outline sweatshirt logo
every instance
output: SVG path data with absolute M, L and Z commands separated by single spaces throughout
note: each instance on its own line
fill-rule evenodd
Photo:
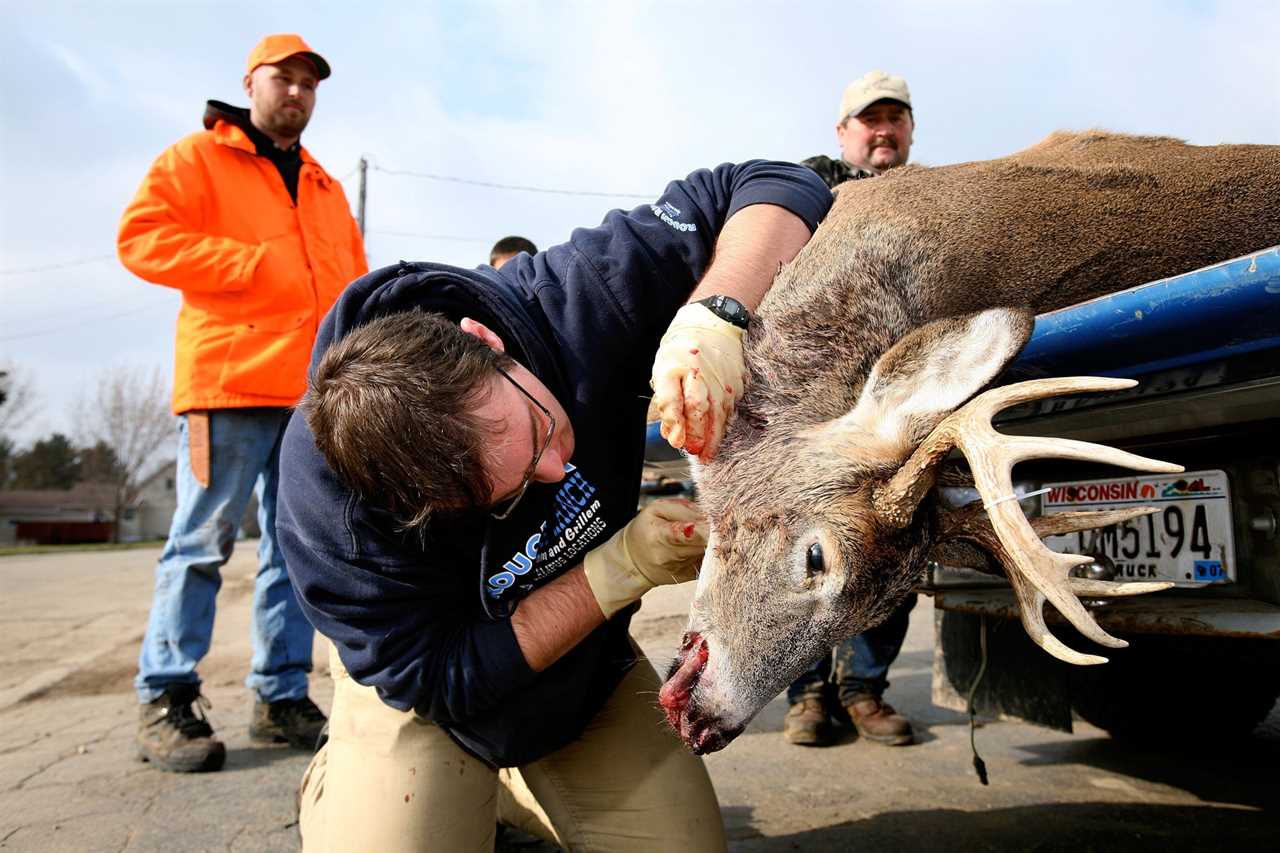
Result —
M 665 224 L 679 232 L 696 232 L 697 228 L 696 224 L 677 221 L 681 214 L 681 210 L 669 202 L 664 201 L 659 204 L 650 205 L 652 212 Z
M 506 561 L 499 570 L 487 578 L 486 591 L 490 598 L 500 598 L 512 586 L 526 586 L 531 589 L 553 578 L 574 563 L 576 557 L 593 544 L 607 528 L 596 486 L 588 481 L 573 464 L 565 464 L 566 477 L 555 496 L 553 519 L 542 524 L 525 542 L 523 548 Z

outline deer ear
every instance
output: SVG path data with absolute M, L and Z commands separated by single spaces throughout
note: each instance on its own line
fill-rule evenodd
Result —
M 1021 308 L 998 308 L 932 322 L 915 330 L 897 342 L 876 362 L 854 408 L 840 421 L 893 443 L 914 447 L 944 417 L 990 383 L 1021 350 L 1031 335 L 1035 316 Z

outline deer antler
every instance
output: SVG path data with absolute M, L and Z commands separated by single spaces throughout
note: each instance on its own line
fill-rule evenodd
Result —
M 1018 599 L 1022 622 L 1033 641 L 1057 658 L 1073 664 L 1104 664 L 1107 658 L 1075 652 L 1052 635 L 1044 623 L 1043 606 L 1047 599 L 1081 634 L 1107 647 L 1124 648 L 1128 643 L 1105 632 L 1077 599 L 1076 594 L 1093 595 L 1135 594 L 1169 587 L 1167 583 L 1120 584 L 1069 578 L 1070 568 L 1090 561 L 1091 557 L 1056 553 L 1042 543 L 1036 529 L 1025 517 L 1016 500 L 1001 500 L 1014 494 L 1010 470 L 1018 462 L 1034 458 L 1063 458 L 1109 464 L 1136 470 L 1164 473 L 1180 473 L 1184 468 L 1100 445 L 1066 439 L 1006 436 L 991 427 L 992 416 L 1011 405 L 1056 395 L 1125 389 L 1138 384 L 1133 380 L 1090 377 L 1075 377 L 1029 381 L 996 388 L 980 395 L 941 421 L 891 480 L 875 491 L 872 502 L 877 515 L 887 523 L 905 527 L 934 481 L 938 463 L 955 447 L 961 450 L 969 462 L 979 494 L 983 497 L 993 536 L 979 542 L 1001 560 Z M 1086 513 L 1058 524 L 1082 523 L 1081 515 L 1092 516 L 1093 522 L 1112 523 L 1098 518 L 1109 513 Z M 975 527 L 971 524 L 965 530 L 975 542 Z M 1040 525 L 1046 536 L 1053 529 L 1047 524 Z
M 959 541 L 971 543 L 987 552 L 1004 566 L 1012 562 L 989 519 L 982 503 L 977 501 L 952 510 L 944 510 L 938 542 Z M 1160 511 L 1155 507 L 1136 507 L 1116 510 L 1066 512 L 1027 519 L 1038 538 L 1109 526 Z M 1068 576 L 1067 582 L 1074 594 L 1093 597 L 1118 597 L 1136 595 L 1169 588 L 1172 584 L 1168 582 L 1112 582 Z

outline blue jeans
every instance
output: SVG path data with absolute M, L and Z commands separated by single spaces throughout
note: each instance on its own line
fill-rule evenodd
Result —
M 168 539 L 156 569 L 155 590 L 135 683 L 140 702 L 154 701 L 172 684 L 199 684 L 196 666 L 209 650 L 214 620 L 216 596 L 221 585 L 220 567 L 231 557 L 240 522 L 255 486 L 259 502 L 258 519 L 261 530 L 253 603 L 253 658 L 246 684 L 264 703 L 306 696 L 314 632 L 300 608 L 286 572 L 283 555 L 277 547 L 274 534 L 280 443 L 290 411 L 278 408 L 212 410 L 210 414 L 210 487 L 201 486 L 191 471 L 186 415 L 180 417 L 176 483 L 177 503 Z
M 916 594 L 911 594 L 895 610 L 886 621 L 838 644 L 834 649 L 834 673 L 832 655 L 824 655 L 794 681 L 787 691 L 788 702 L 794 704 L 806 698 L 835 699 L 843 706 L 851 703 L 855 697 L 869 695 L 882 696 L 888 686 L 887 672 L 901 650 L 909 624 L 910 612 L 916 603 Z

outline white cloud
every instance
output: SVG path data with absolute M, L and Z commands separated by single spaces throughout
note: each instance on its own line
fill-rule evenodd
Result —
M 110 86 L 107 80 L 78 53 L 69 46 L 47 39 L 43 44 L 44 48 L 62 65 L 93 99 L 100 101 L 106 99 L 110 91 Z

